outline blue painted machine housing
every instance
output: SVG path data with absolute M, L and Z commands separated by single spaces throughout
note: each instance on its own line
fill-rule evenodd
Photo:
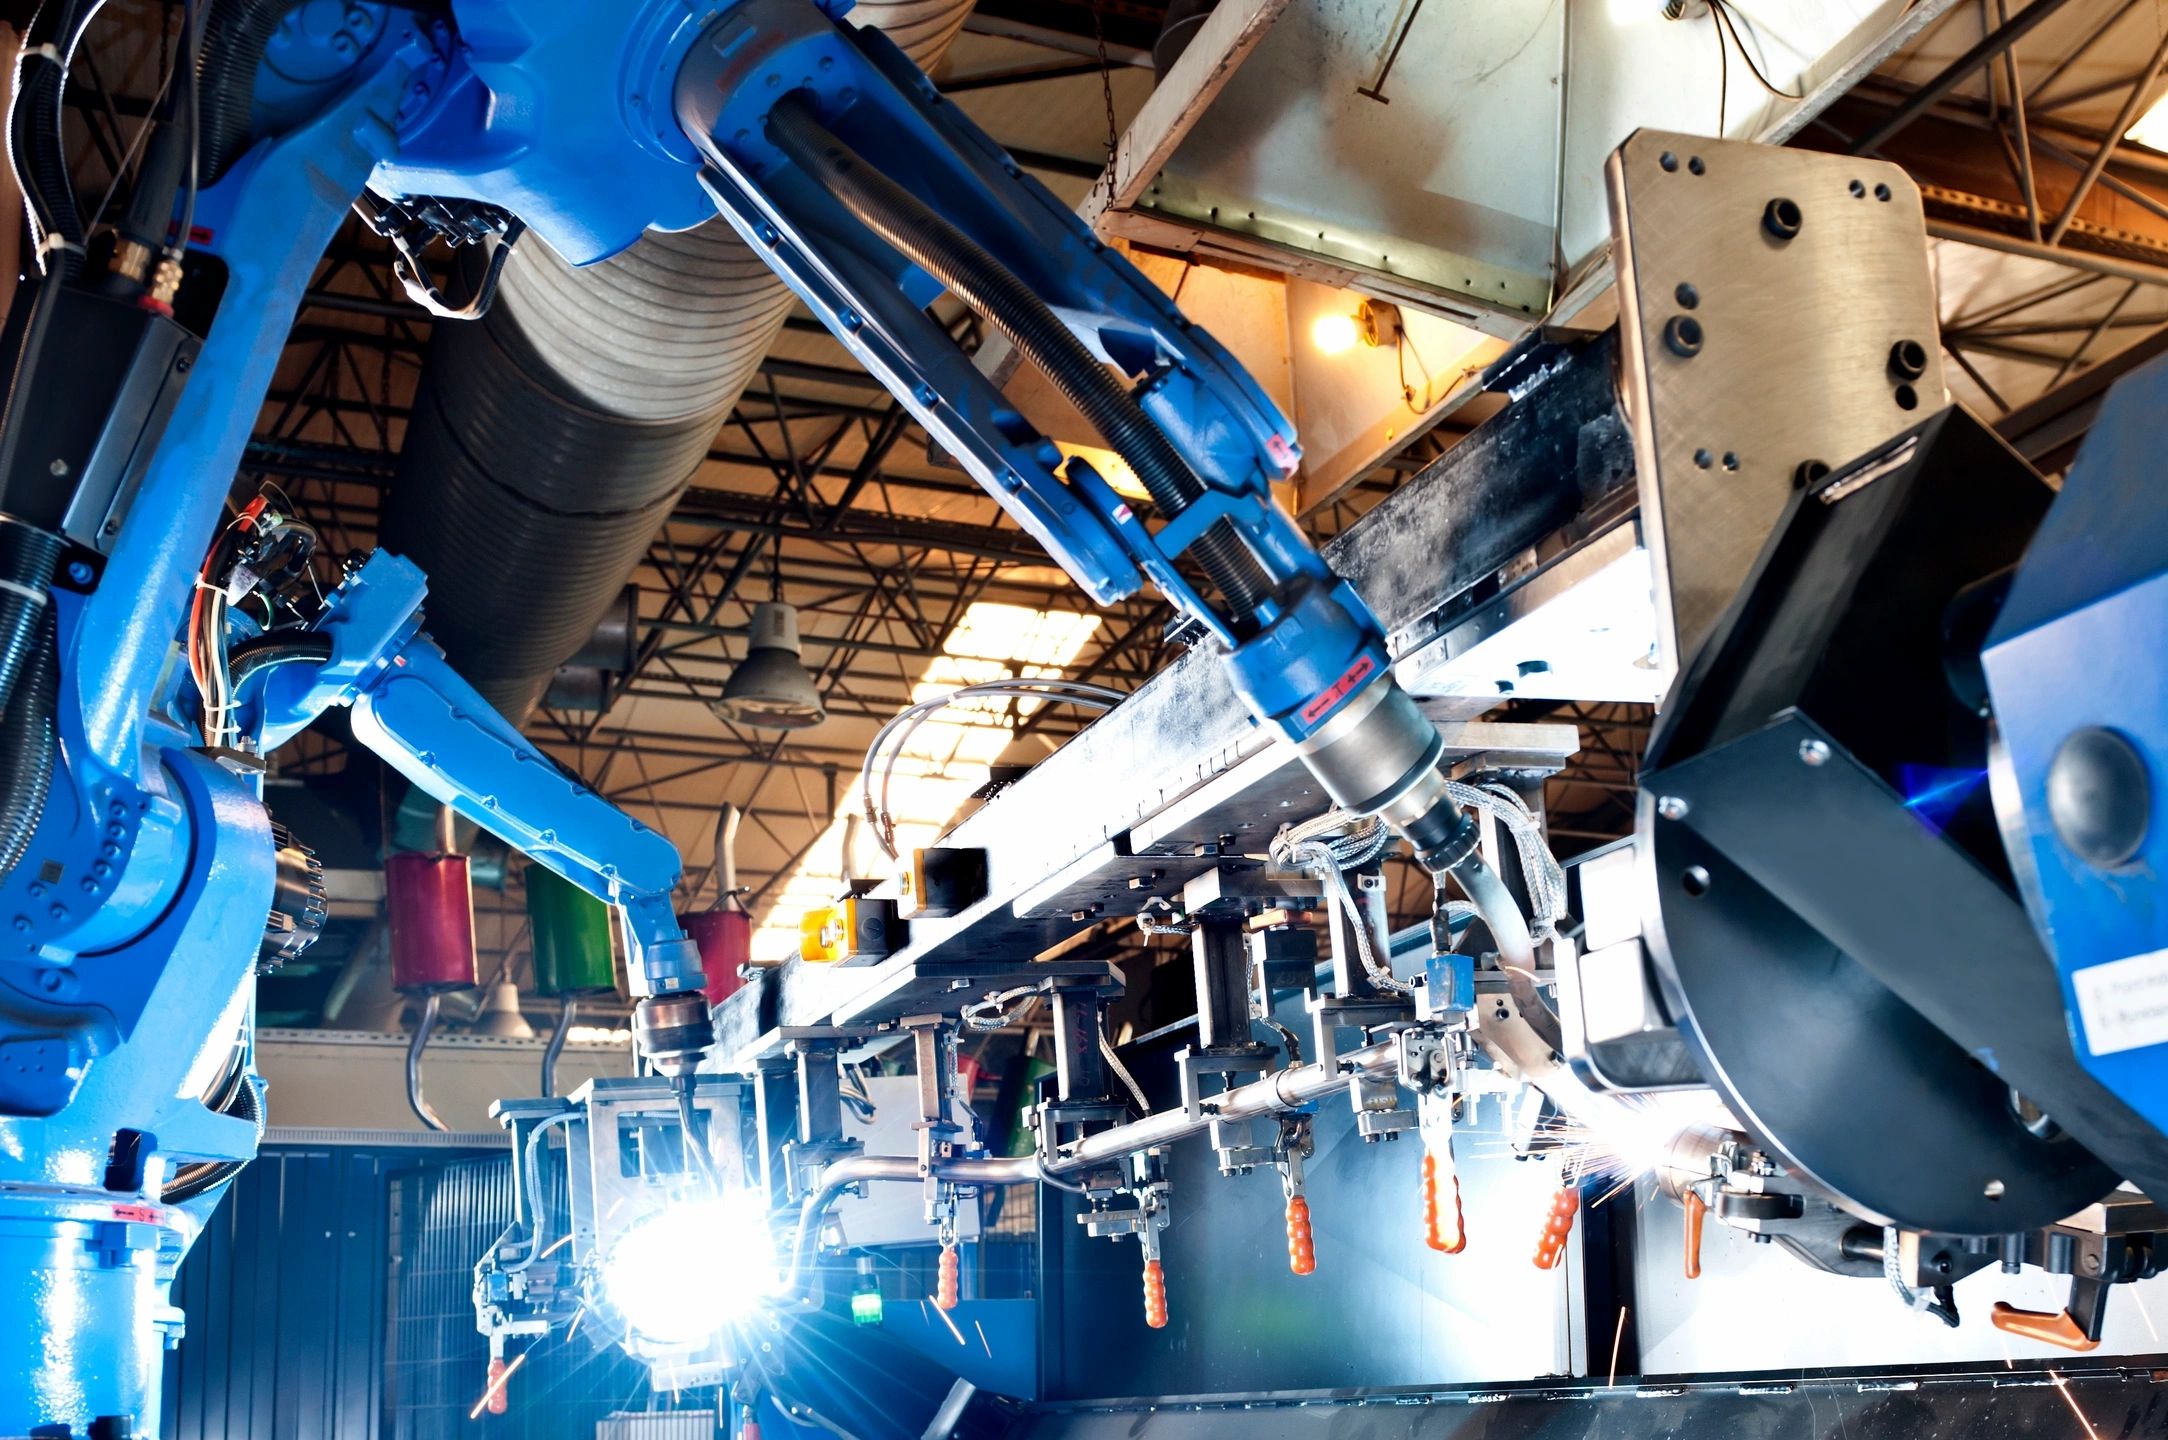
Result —
M 2006 843 L 2029 913 L 2060 972 L 2075 1054 L 2088 1071 L 2156 1127 L 2168 1133 L 2168 1021 L 2156 1028 L 2161 1042 L 2097 1053 L 2078 994 L 2079 976 L 2099 966 L 2154 955 L 2161 976 L 2149 993 L 2168 1016 L 2168 789 L 2168 529 L 2168 496 L 2159 483 L 2158 418 L 2168 411 L 2168 360 L 2155 360 L 2113 387 L 2056 500 L 2030 545 L 1982 654 L 2002 751 L 1989 777 Z M 2151 813 L 2139 851 L 2124 864 L 2100 869 L 2076 854 L 2057 833 L 2048 809 L 2047 780 L 2056 754 L 2071 733 L 2091 727 L 2109 728 L 2136 749 L 2148 770 Z
M 1097 602 L 1114 603 L 1147 579 L 1226 647 L 1237 686 L 1259 716 L 1294 741 L 1309 735 L 1386 666 L 1380 629 L 1352 588 L 1337 580 L 1271 491 L 1300 460 L 1292 425 L 1224 348 L 973 125 L 885 35 L 837 28 L 799 0 L 743 0 L 689 56 L 678 85 L 678 117 L 705 152 L 714 202 L 821 319 Z M 775 102 L 794 93 L 815 103 L 832 129 L 883 174 L 920 198 L 1021 278 L 1096 355 L 1139 381 L 1134 395 L 1203 481 L 1204 494 L 1154 531 L 1082 460 L 1063 460 L 922 311 L 941 287 L 858 222 L 823 186 L 794 167 L 765 135 Z M 1277 589 L 1241 634 L 1198 593 L 1173 563 L 1210 528 L 1224 522 L 1243 536 Z
M 380 167 L 372 184 L 386 193 L 470 198 L 506 208 L 571 264 L 590 264 L 622 250 L 647 229 L 684 230 L 711 218 L 714 210 L 697 183 L 697 158 L 673 119 L 669 85 L 687 51 L 728 4 L 671 0 L 598 5 L 581 0 L 460 0 L 453 6 L 457 58 L 428 97 L 428 110 L 402 127 L 398 152 Z

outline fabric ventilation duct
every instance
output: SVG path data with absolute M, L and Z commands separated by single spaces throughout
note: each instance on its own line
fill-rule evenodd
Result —
M 510 257 L 489 315 L 477 322 L 436 322 L 394 484 L 385 500 L 380 542 L 418 563 L 429 578 L 426 625 L 463 675 L 516 723 L 529 716 L 557 667 L 581 647 L 622 589 L 784 324 L 794 297 L 719 219 L 679 235 L 652 232 L 615 258 L 576 270 L 530 236 Z M 965 22 L 972 0 L 859 0 L 849 19 L 886 30 L 919 64 L 931 67 Z

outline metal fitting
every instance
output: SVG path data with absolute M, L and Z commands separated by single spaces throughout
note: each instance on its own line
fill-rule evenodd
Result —
M 638 1053 L 648 1058 L 658 1073 L 673 1077 L 690 1072 L 711 1047 L 715 1033 L 705 994 L 694 990 L 643 997 L 634 1009 L 633 1028 Z

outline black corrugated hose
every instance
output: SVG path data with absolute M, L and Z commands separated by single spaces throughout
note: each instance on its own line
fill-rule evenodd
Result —
M 1032 290 L 965 234 L 900 185 L 877 172 L 830 131 L 803 100 L 788 97 L 770 113 L 768 138 L 883 240 L 925 270 L 1002 332 L 1022 355 L 1048 376 L 1113 450 L 1132 467 L 1160 512 L 1171 520 L 1202 494 L 1202 483 L 1128 391 Z M 1193 553 L 1233 612 L 1228 618 L 1240 626 L 1270 592 L 1269 578 L 1230 525 L 1221 520 L 1197 540 Z
M 56 703 L 57 697 L 57 662 L 53 622 L 48 605 L 39 605 L 31 631 L 31 641 L 23 653 L 12 694 L 0 716 L 0 800 L 0 877 L 12 871 L 24 854 L 40 820 L 57 757 Z M 8 600 L 18 599 L 9 591 Z
M 84 0 L 49 0 L 39 10 L 24 38 L 13 124 L 8 138 L 17 173 L 24 181 L 38 224 L 73 247 L 55 250 L 45 267 L 48 274 L 63 279 L 72 278 L 82 266 L 84 234 L 62 141 L 62 110 L 67 58 L 84 22 Z
M 60 537 L 23 522 L 0 515 L 0 732 L 0 846 L 0 876 L 12 870 L 26 849 L 40 817 L 56 759 L 57 656 L 49 588 L 62 545 Z
M 211 9 L 205 18 L 200 66 L 195 77 L 201 145 L 199 153 L 200 184 L 208 188 L 249 148 L 252 139 L 251 120 L 255 83 L 269 39 L 286 13 L 295 8 L 301 0 L 211 0 Z
M 245 680 L 262 670 L 289 663 L 324 663 L 331 658 L 333 643 L 330 636 L 319 632 L 288 633 L 275 630 L 241 643 L 228 652 L 228 668 L 231 687 L 237 694 Z
M 247 1161 L 230 1160 L 196 1162 L 179 1167 L 165 1185 L 158 1198 L 161 1204 L 173 1205 L 192 1199 L 230 1181 L 246 1167 Z M 229 1083 L 209 1107 L 219 1113 L 252 1122 L 261 1140 L 265 1120 L 256 1088 L 249 1078 L 246 1064 L 238 1060 Z

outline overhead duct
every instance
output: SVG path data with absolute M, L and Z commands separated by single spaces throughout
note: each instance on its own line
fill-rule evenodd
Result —
M 680 234 L 650 233 L 616 258 L 576 270 L 531 236 L 510 257 L 488 316 L 472 323 L 437 323 L 381 527 L 382 544 L 416 562 L 428 576 L 427 626 L 458 670 L 515 721 L 529 715 L 558 668 L 591 636 L 702 461 L 716 433 L 780 331 L 794 299 L 768 267 L 720 220 Z M 887 31 L 920 65 L 931 66 L 962 27 L 972 0 L 861 0 L 849 18 Z

